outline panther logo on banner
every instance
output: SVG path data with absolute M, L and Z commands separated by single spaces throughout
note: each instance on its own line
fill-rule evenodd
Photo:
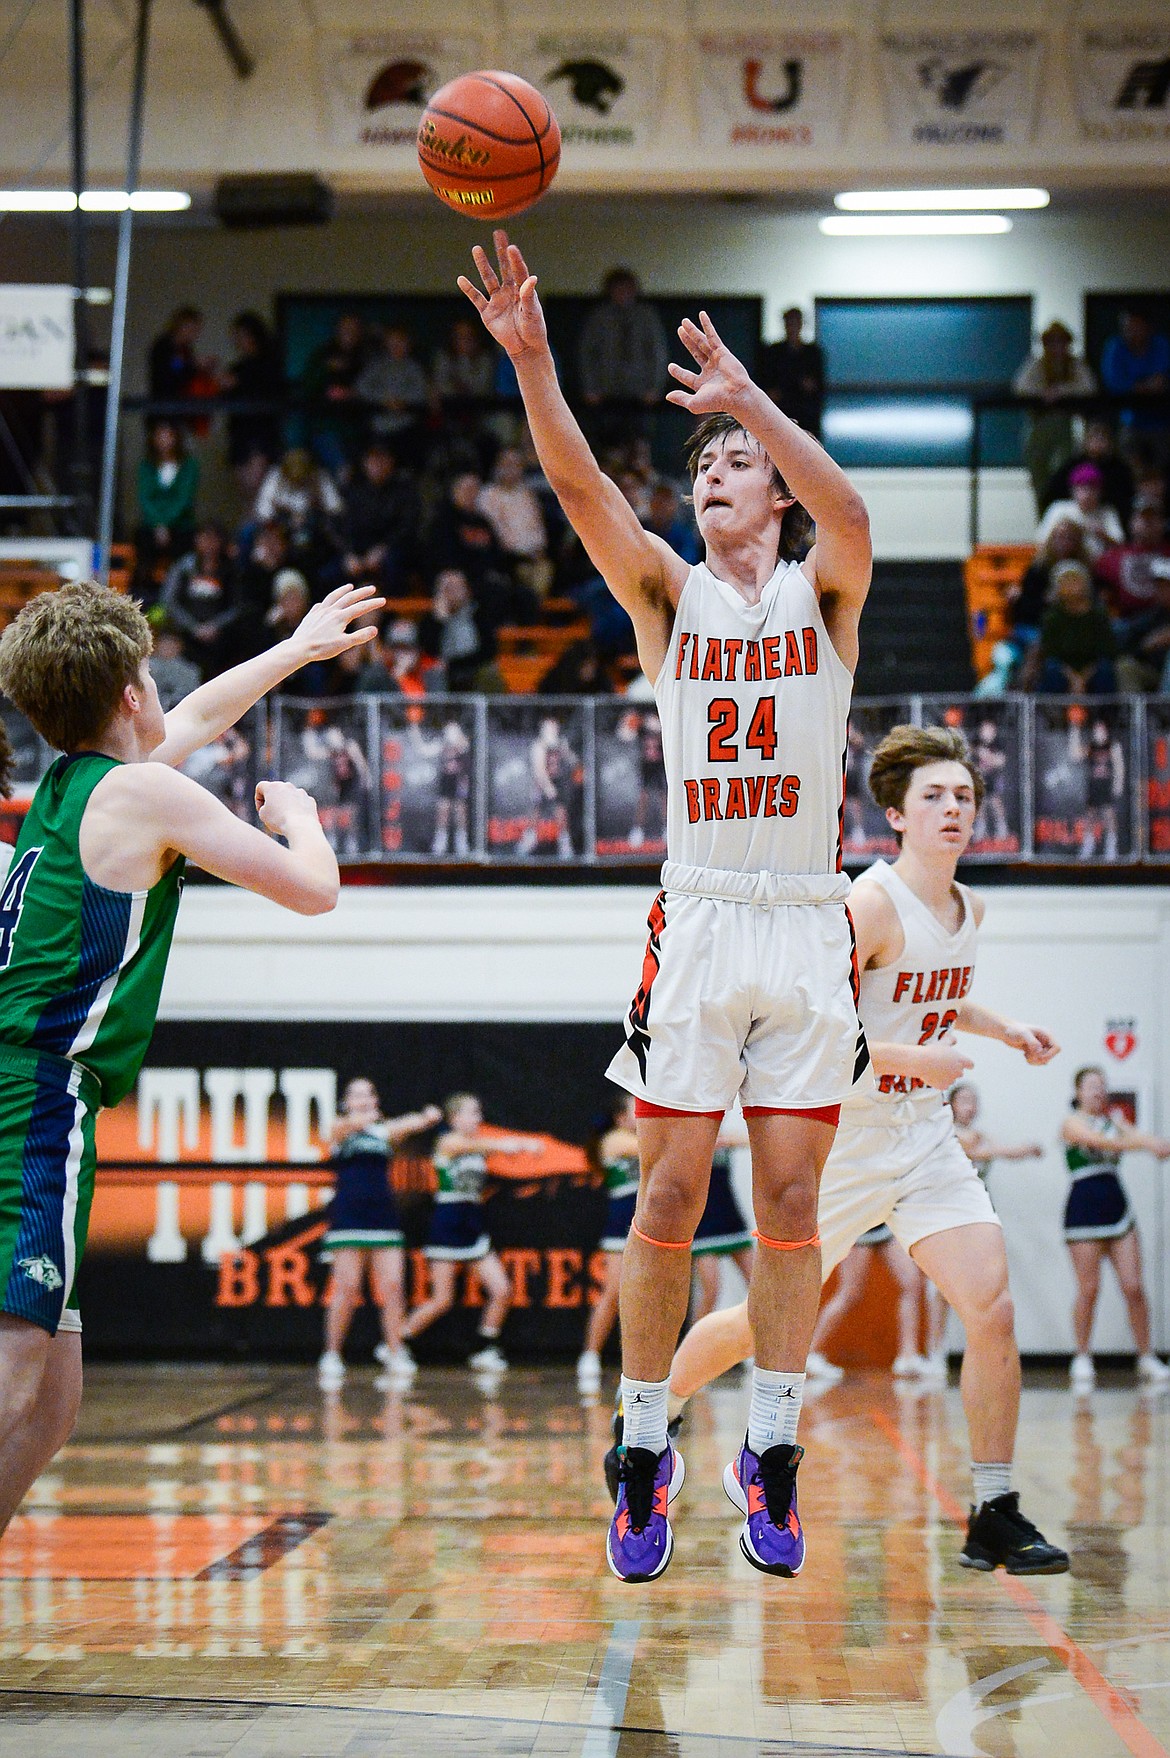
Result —
M 654 35 L 621 32 L 557 31 L 517 35 L 509 47 L 509 63 L 547 97 L 555 109 L 565 146 L 601 149 L 608 155 L 614 150 L 647 149 L 658 135 L 663 81 L 663 41 Z
M 1032 138 L 1041 64 L 1041 40 L 1031 32 L 916 32 L 886 35 L 880 49 L 886 90 L 889 133 L 899 144 L 915 146 L 969 146 L 1019 144 Z
M 320 39 L 320 55 L 327 102 L 330 138 L 335 146 L 350 149 L 403 149 L 415 153 L 419 120 L 423 109 L 435 90 L 460 73 L 483 64 L 483 40 L 476 36 L 418 33 L 380 33 Z
M 1108 139 L 1165 139 L 1170 137 L 1170 29 L 1135 29 L 1120 27 L 1082 31 L 1073 63 L 1078 108 L 1083 130 L 1090 137 Z
M 843 32 L 781 33 L 735 37 L 703 36 L 698 43 L 698 110 L 702 143 L 712 148 L 819 148 L 835 144 L 840 138 L 848 110 L 853 38 Z

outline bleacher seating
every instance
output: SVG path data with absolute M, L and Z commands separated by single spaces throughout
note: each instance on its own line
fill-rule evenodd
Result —
M 1007 638 L 1010 632 L 1007 610 L 1007 589 L 1019 583 L 1034 557 L 1034 546 L 1029 544 L 982 544 L 977 546 L 964 566 L 964 583 L 969 625 L 972 656 L 977 676 L 981 677 L 991 669 L 991 656 L 996 643 Z

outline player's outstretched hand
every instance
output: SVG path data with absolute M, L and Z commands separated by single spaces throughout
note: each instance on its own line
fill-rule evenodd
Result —
M 287 642 L 295 654 L 297 667 L 334 657 L 350 648 L 373 641 L 378 631 L 373 623 L 354 628 L 350 626 L 356 618 L 381 610 L 386 603 L 373 586 L 348 584 L 337 588 L 310 608 Z
M 1020 1050 L 1030 1065 L 1046 1065 L 1059 1053 L 1060 1047 L 1048 1032 L 1040 1028 L 1016 1023 L 1012 1023 L 1004 1040 L 1009 1046 Z
M 670 363 L 668 371 L 685 389 L 668 391 L 666 400 L 697 416 L 718 413 L 734 414 L 754 387 L 746 368 L 721 340 L 707 313 L 701 310 L 698 325 L 685 318 L 677 333 L 699 368 L 698 372 Z
M 972 1061 L 964 1054 L 955 1041 L 953 1035 L 948 1033 L 943 1039 L 922 1048 L 920 1056 L 915 1059 L 914 1068 L 917 1075 L 929 1085 L 942 1090 L 952 1085 L 974 1066 Z
M 509 243 L 506 232 L 499 228 L 493 234 L 499 273 L 492 266 L 486 252 L 479 246 L 473 247 L 472 256 L 483 284 L 484 292 L 465 276 L 458 277 L 457 285 L 477 309 L 485 326 L 496 342 L 515 360 L 527 353 L 538 351 L 547 346 L 547 330 L 537 291 L 537 277 L 530 272 L 518 247 Z
M 277 780 L 263 780 L 256 786 L 255 802 L 258 815 L 263 826 L 274 835 L 287 835 L 289 828 L 297 822 L 309 819 L 315 823 L 319 822 L 316 802 L 306 791 L 290 783 Z

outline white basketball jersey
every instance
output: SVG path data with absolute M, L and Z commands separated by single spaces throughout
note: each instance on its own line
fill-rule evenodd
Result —
M 868 1043 L 929 1044 L 952 1030 L 958 1005 L 970 991 L 974 974 L 977 934 L 974 910 L 968 888 L 958 885 L 963 907 L 962 920 L 952 935 L 888 864 L 879 860 L 864 873 L 861 882 L 881 884 L 894 906 L 905 934 L 903 949 L 892 965 L 861 971 L 859 1012 Z M 842 1107 L 842 1119 L 854 1124 L 916 1118 L 941 1111 L 946 1102 L 940 1090 L 908 1076 L 875 1074 L 874 1087 L 850 1096 Z
M 668 789 L 667 860 L 690 867 L 749 873 L 820 875 L 840 872 L 843 767 L 852 676 L 831 645 L 815 591 L 797 563 L 780 563 L 754 606 L 701 562 L 690 570 L 677 607 L 672 638 L 654 689 L 661 719 Z

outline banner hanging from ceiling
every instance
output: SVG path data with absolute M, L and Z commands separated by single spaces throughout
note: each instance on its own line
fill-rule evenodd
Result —
M 1091 138 L 1119 140 L 1170 138 L 1170 29 L 1111 27 L 1083 30 L 1073 55 L 1072 74 L 1083 132 Z
M 345 36 L 323 36 L 320 40 L 321 71 L 326 101 L 329 135 L 332 145 L 381 157 L 388 151 L 415 153 L 418 124 L 426 104 L 437 89 L 460 74 L 484 65 L 484 39 L 473 34 L 388 32 Z
M 701 142 L 712 149 L 823 149 L 839 142 L 848 108 L 853 39 L 844 32 L 702 35 L 697 44 L 698 113 Z
M 664 42 L 654 35 L 619 32 L 553 31 L 518 34 L 510 40 L 507 64 L 541 91 L 555 111 L 566 148 L 595 149 L 604 158 L 617 151 L 643 151 L 658 139 L 662 102 Z
M 1032 139 L 1042 63 L 1042 41 L 1035 33 L 1003 31 L 953 32 L 926 31 L 883 35 L 880 48 L 890 138 L 901 146 L 974 148 L 1023 145 Z
M 29 284 L 0 285 L 0 389 L 71 389 L 74 382 L 74 291 L 68 286 Z

